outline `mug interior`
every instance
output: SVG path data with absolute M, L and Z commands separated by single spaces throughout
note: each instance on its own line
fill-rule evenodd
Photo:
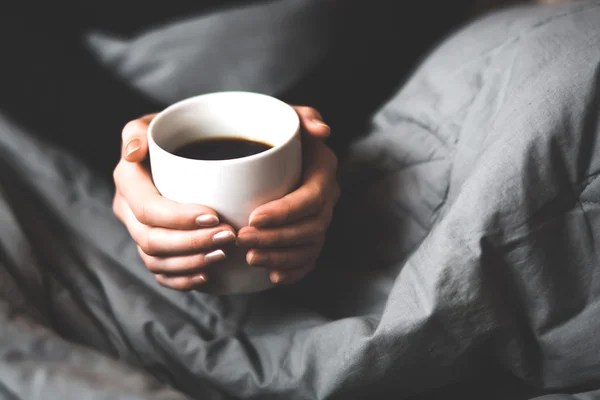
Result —
M 265 95 L 246 92 L 218 92 L 194 97 L 177 103 L 167 108 L 154 119 L 149 127 L 150 139 L 165 151 L 172 153 L 185 144 L 204 138 L 217 138 L 222 137 L 246 139 L 266 143 L 276 148 L 291 140 L 299 129 L 299 119 L 293 108 L 278 99 Z M 256 157 L 271 151 L 267 151 L 250 157 Z

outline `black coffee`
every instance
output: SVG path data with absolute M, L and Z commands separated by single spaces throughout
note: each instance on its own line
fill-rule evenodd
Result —
M 183 145 L 174 151 L 175 155 L 191 159 L 202 160 L 225 160 L 245 157 L 257 154 L 268 150 L 274 146 L 263 143 L 240 138 L 206 138 Z

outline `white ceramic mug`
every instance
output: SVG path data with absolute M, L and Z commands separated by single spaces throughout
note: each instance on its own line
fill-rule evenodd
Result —
M 246 92 L 219 92 L 190 98 L 174 104 L 157 115 L 148 128 L 148 136 L 151 171 L 155 186 L 163 196 L 176 202 L 200 204 L 215 209 L 222 221 L 231 224 L 236 230 L 247 225 L 251 212 L 259 206 L 268 202 L 282 197 L 296 188 L 300 182 L 302 170 L 302 151 L 299 119 L 293 108 L 277 99 L 265 95 Z M 206 268 L 207 281 L 198 290 L 216 294 L 229 294 L 253 292 L 264 290 L 272 286 L 266 269 L 248 266 L 242 250 L 233 248 L 228 252 L 226 259 Z M 272 148 L 261 153 L 241 158 L 215 161 L 190 159 L 177 156 L 172 153 L 184 145 L 202 138 L 213 138 L 217 137 L 240 138 L 271 144 Z

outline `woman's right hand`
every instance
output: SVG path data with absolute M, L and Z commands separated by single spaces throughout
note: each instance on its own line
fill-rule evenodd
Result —
M 202 271 L 204 267 L 220 261 L 226 257 L 225 247 L 236 240 L 235 230 L 231 226 L 220 223 L 216 211 L 200 205 L 178 203 L 167 199 L 160 195 L 153 183 L 150 172 L 142 162 L 147 157 L 147 143 L 145 136 L 149 123 L 157 114 L 151 114 L 130 122 L 122 130 L 122 156 L 114 171 L 114 180 L 116 187 L 116 192 L 113 202 L 113 210 L 118 219 L 125 225 L 138 247 L 139 254 L 149 270 L 154 273 L 157 281 L 164 286 L 179 290 L 191 290 L 205 282 L 208 278 Z

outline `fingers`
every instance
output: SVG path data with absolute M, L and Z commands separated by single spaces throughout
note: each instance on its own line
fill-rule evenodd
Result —
M 159 284 L 166 287 L 177 290 L 184 291 L 192 290 L 206 282 L 207 277 L 203 274 L 199 274 L 188 276 L 172 276 L 157 274 L 155 278 Z
M 317 213 L 326 201 L 327 194 L 322 191 L 324 185 L 306 183 L 296 191 L 280 199 L 266 204 L 256 209 L 250 217 L 249 226 L 259 227 L 278 226 L 288 224 L 303 218 Z M 314 180 L 323 180 L 323 177 L 318 177 Z
M 308 244 L 320 240 L 325 234 L 331 220 L 331 213 L 324 213 L 316 218 L 305 219 L 297 223 L 280 227 L 259 229 L 251 226 L 240 229 L 238 233 L 236 242 L 238 246 L 249 248 L 280 247 L 285 247 Z
M 331 131 L 329 126 L 323 122 L 321 114 L 315 109 L 311 107 L 301 106 L 293 106 L 299 117 L 300 117 L 301 123 L 306 132 L 315 137 L 321 139 L 326 138 L 330 135 Z
M 124 223 L 137 244 L 140 257 L 161 285 L 177 290 L 190 290 L 206 282 L 207 276 L 201 270 L 210 264 L 223 260 L 227 256 L 221 248 L 236 241 L 236 235 L 232 227 L 220 223 L 215 211 L 199 205 L 177 203 L 163 198 L 155 187 L 149 172 L 141 163 L 148 155 L 147 128 L 156 114 L 149 114 L 127 124 L 122 130 L 122 159 L 113 173 L 117 190 L 113 205 L 114 213 Z M 335 179 L 337 160 L 331 151 L 317 139 L 324 139 L 330 135 L 330 129 L 322 120 L 320 113 L 313 108 L 299 106 L 294 108 L 298 114 L 304 131 L 305 163 L 304 183 L 299 189 L 283 198 L 255 209 L 250 218 L 250 226 L 241 230 L 238 245 L 252 249 L 246 254 L 249 265 L 267 267 L 270 271 L 270 279 L 275 283 L 293 283 L 308 273 L 312 268 L 323 244 L 325 232 L 330 221 L 332 208 L 340 193 Z
M 200 273 L 195 275 L 183 276 L 172 276 L 161 274 L 154 275 L 157 282 L 163 286 L 173 289 L 183 291 L 187 291 L 192 290 L 204 284 L 207 280 L 206 275 Z M 286 285 L 293 284 L 304 277 L 314 269 L 314 264 L 309 264 L 297 269 L 288 271 L 271 271 L 268 278 L 275 284 Z
M 140 247 L 146 255 L 158 257 L 187 255 L 206 252 L 229 244 L 235 241 L 236 236 L 232 227 L 224 224 L 218 225 L 214 227 L 194 230 L 175 230 L 158 227 L 151 227 L 141 223 L 120 197 L 117 197 L 114 203 L 115 213 L 125 225 L 133 239 Z
M 160 195 L 153 183 L 149 172 L 140 164 L 136 163 L 120 162 L 114 172 L 114 179 L 117 191 L 134 214 L 137 221 L 144 225 L 174 229 L 197 229 L 201 227 L 208 227 L 215 226 L 220 222 L 215 210 L 199 205 L 178 203 L 167 199 Z M 115 209 L 115 214 L 122 220 L 118 214 L 122 209 Z
M 261 249 L 253 249 L 248 252 L 246 258 L 247 263 L 251 266 L 260 267 L 271 269 L 285 270 L 292 269 L 315 262 L 320 252 L 322 243 L 316 243 L 310 245 L 286 248 L 282 249 L 277 248 Z
M 310 152 L 307 169 L 304 175 L 304 181 L 300 188 L 284 197 L 261 206 L 254 210 L 250 216 L 249 225 L 257 227 L 276 226 L 287 224 L 318 213 L 324 208 L 332 206 L 339 193 L 339 188 L 336 181 L 337 160 L 334 154 L 323 144 L 313 140 L 313 144 L 307 147 L 307 152 Z
M 122 158 L 130 162 L 140 162 L 144 160 L 147 154 L 148 149 L 147 138 L 147 128 L 151 121 L 157 114 L 148 114 L 138 119 L 131 121 L 124 126 L 122 133 Z
M 224 251 L 220 249 L 214 250 L 208 253 L 169 257 L 157 257 L 146 254 L 142 248 L 138 246 L 138 252 L 142 260 L 147 267 L 149 271 L 155 274 L 161 274 L 172 275 L 176 274 L 189 275 L 211 264 L 225 259 L 226 255 Z

